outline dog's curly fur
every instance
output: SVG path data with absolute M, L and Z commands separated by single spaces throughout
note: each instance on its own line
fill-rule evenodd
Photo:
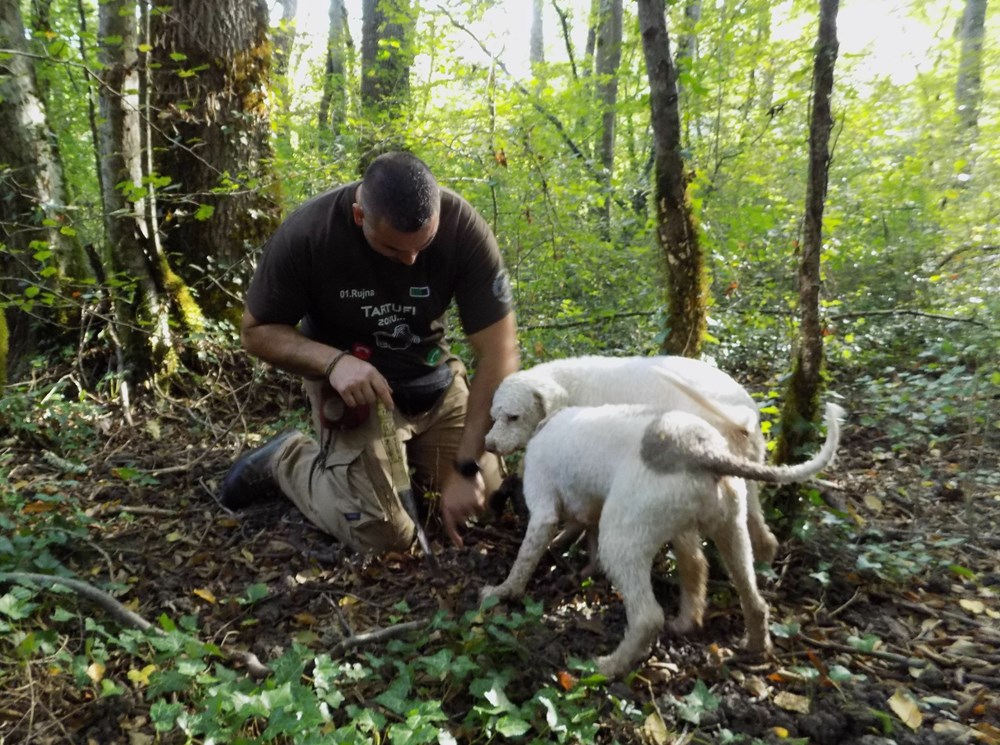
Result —
M 747 391 L 729 375 L 709 363 L 678 356 L 632 357 L 583 356 L 550 361 L 513 374 L 503 380 L 494 395 L 491 412 L 494 423 L 486 438 L 486 449 L 506 455 L 524 448 L 541 422 L 548 416 L 567 406 L 598 406 L 606 404 L 641 404 L 696 414 L 712 424 L 726 439 L 731 450 L 749 460 L 762 463 L 766 453 L 766 443 L 760 428 L 756 404 Z M 748 524 L 755 557 L 766 564 L 773 560 L 778 544 L 763 517 L 755 483 L 748 484 Z
M 635 405 L 566 408 L 548 418 L 528 444 L 524 462 L 524 490 L 531 517 L 518 556 L 506 580 L 501 585 L 483 587 L 480 597 L 513 597 L 521 594 L 562 520 L 599 526 L 599 561 L 624 599 L 629 627 L 615 652 L 596 661 L 600 671 L 609 676 L 621 675 L 644 653 L 663 625 L 664 615 L 653 594 L 650 577 L 653 560 L 661 545 L 672 540 L 682 581 L 680 611 L 672 627 L 682 633 L 702 625 L 708 572 L 699 537 L 705 534 L 715 542 L 737 589 L 748 633 L 747 647 L 756 654 L 771 650 L 767 606 L 757 590 L 746 518 L 745 478 L 782 483 L 805 480 L 829 464 L 837 448 L 842 408 L 831 403 L 826 410 L 827 438 L 821 450 L 808 463 L 781 467 L 767 466 L 733 454 L 725 437 L 699 417 L 682 411 L 663 412 Z

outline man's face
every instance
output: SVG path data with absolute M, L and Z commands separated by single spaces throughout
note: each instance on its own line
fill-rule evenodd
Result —
M 436 215 L 417 231 L 408 233 L 395 230 L 387 220 L 376 220 L 369 217 L 359 205 L 355 203 L 354 216 L 355 222 L 361 226 L 366 240 L 374 251 L 394 261 L 410 266 L 415 263 L 420 253 L 430 245 L 435 237 L 439 226 L 439 215 Z

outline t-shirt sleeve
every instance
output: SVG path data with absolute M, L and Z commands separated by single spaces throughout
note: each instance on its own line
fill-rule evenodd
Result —
M 263 323 L 274 323 L 296 325 L 306 314 L 307 309 L 305 288 L 310 287 L 310 272 L 308 264 L 309 251 L 308 246 L 298 245 L 309 240 L 296 234 L 295 221 L 291 221 L 280 226 L 265 245 L 249 287 L 246 299 L 246 307 L 255 318 Z
M 470 205 L 466 204 L 463 209 L 462 220 L 458 234 L 459 275 L 457 279 L 455 297 L 459 316 L 465 334 L 472 334 L 482 330 L 502 319 L 513 311 L 513 299 L 508 272 L 504 266 L 497 242 L 487 223 Z

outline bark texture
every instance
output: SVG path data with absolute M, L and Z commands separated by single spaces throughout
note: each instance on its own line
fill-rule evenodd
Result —
M 16 379 L 21 363 L 32 355 L 47 321 L 63 321 L 58 307 L 43 302 L 64 276 L 79 274 L 84 263 L 81 247 L 74 238 L 71 223 L 67 215 L 62 170 L 48 122 L 25 37 L 25 29 L 19 2 L 0 1 L 0 48 L 14 50 L 12 55 L 0 59 L 0 187 L 0 298 L 5 306 L 5 328 L 0 336 L 6 347 L 0 351 L 6 372 Z
M 171 179 L 168 188 L 160 192 L 159 199 L 167 248 L 184 282 L 196 290 L 203 310 L 212 317 L 238 319 L 252 254 L 278 225 L 279 211 L 271 173 L 271 152 L 267 92 L 271 63 L 267 6 L 264 0 L 177 0 L 167 9 L 153 14 L 153 56 L 159 67 L 153 73 L 156 173 Z
M 814 423 L 818 416 L 824 358 L 822 328 L 819 304 L 821 285 L 820 261 L 822 246 L 822 224 L 830 164 L 829 144 L 833 121 L 831 106 L 835 65 L 839 48 L 836 25 L 839 0 L 821 0 L 818 37 L 815 51 L 806 200 L 798 279 L 800 326 L 793 369 L 784 399 L 781 421 L 781 434 L 777 443 L 775 458 L 778 463 L 800 462 L 805 452 L 815 440 Z M 780 514 L 782 531 L 786 536 L 800 510 L 800 488 L 790 486 L 779 490 L 774 503 Z
M 665 353 L 697 357 L 700 353 L 706 325 L 706 300 L 707 286 L 703 256 L 696 223 L 687 194 L 687 178 L 680 148 L 681 129 L 677 87 L 677 71 L 672 60 L 662 0 L 638 0 L 638 15 L 650 89 L 651 116 L 654 144 L 654 196 L 656 203 L 657 236 L 666 260 L 668 292 L 667 326 L 662 348 Z
M 200 327 L 200 310 L 191 319 L 179 307 L 171 314 L 172 299 L 167 286 L 177 282 L 160 245 L 148 187 L 144 182 L 142 100 L 140 96 L 142 85 L 135 0 L 108 0 L 99 7 L 99 59 L 102 65 L 99 92 L 100 122 L 98 140 L 107 245 L 107 262 L 120 281 L 110 284 L 118 340 L 123 356 L 122 365 L 129 381 L 145 380 L 159 370 L 173 348 L 175 327 L 189 332 Z M 189 300 L 186 309 L 190 311 L 194 301 Z

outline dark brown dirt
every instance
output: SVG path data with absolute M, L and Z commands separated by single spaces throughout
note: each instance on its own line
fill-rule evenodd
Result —
M 713 577 L 707 627 L 688 639 L 664 631 L 648 660 L 629 681 L 609 684 L 609 692 L 643 710 L 645 723 L 626 725 L 609 716 L 601 742 L 807 742 L 816 745 L 953 743 L 1000 743 L 1000 489 L 970 473 L 996 472 L 996 451 L 956 448 L 951 452 L 878 449 L 886 434 L 850 426 L 839 462 L 820 491 L 839 508 L 839 518 L 817 507 L 806 535 L 786 541 L 772 570 L 760 578 L 775 624 L 789 630 L 769 660 L 744 659 L 737 650 L 743 620 L 725 577 Z M 333 647 L 348 634 L 390 624 L 391 607 L 405 599 L 414 618 L 475 607 L 478 587 L 502 580 L 513 559 L 525 523 L 511 510 L 467 532 L 468 546 L 460 551 L 446 545 L 431 506 L 427 526 L 441 563 L 441 573 L 434 577 L 417 551 L 362 560 L 309 526 L 290 504 L 280 499 L 228 514 L 214 499 L 216 488 L 240 448 L 276 418 L 303 422 L 294 380 L 268 374 L 220 396 L 176 391 L 171 399 L 148 396 L 133 411 L 134 426 L 125 426 L 120 410 L 110 409 L 101 441 L 73 495 L 103 522 L 65 563 L 97 586 L 113 579 L 132 588 L 122 598 L 144 617 L 197 615 L 201 637 L 254 652 L 265 663 L 305 631 L 316 650 Z M 0 742 L 136 743 L 158 741 L 144 713 L 149 705 L 137 692 L 105 699 L 67 678 L 43 681 L 27 666 L 0 665 Z M 575 658 L 588 659 L 615 646 L 626 620 L 620 600 L 603 579 L 582 585 L 572 574 L 586 559 L 576 548 L 542 562 L 529 591 L 545 607 L 544 625 L 525 640 L 536 663 L 522 682 L 529 695 Z M 18 462 L 15 479 L 41 483 L 54 472 L 36 441 L 8 440 L 3 446 Z M 677 595 L 668 554 L 656 569 L 656 590 L 670 613 Z M 268 585 L 268 597 L 249 608 L 227 601 L 257 582 Z M 122 465 L 156 476 L 155 487 L 115 476 Z M 684 709 L 700 682 L 711 693 L 708 704 Z M 875 648 L 860 652 L 853 639 L 877 638 Z

